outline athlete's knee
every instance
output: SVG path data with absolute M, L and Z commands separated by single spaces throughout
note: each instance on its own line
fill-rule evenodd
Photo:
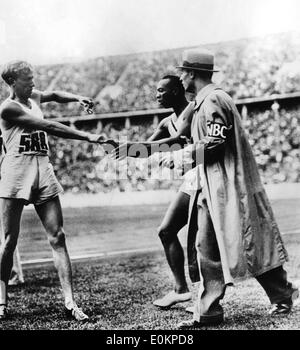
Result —
M 15 249 L 17 245 L 18 236 L 19 235 L 14 232 L 12 232 L 5 231 L 2 236 L 0 240 L 0 245 L 2 249 L 0 250 L 12 251 L 12 253 Z
M 172 242 L 177 236 L 177 232 L 175 232 L 167 225 L 162 225 L 157 229 L 158 235 L 162 243 L 165 244 Z
M 13 252 L 15 250 L 17 243 L 17 238 L 12 235 L 8 235 L 10 234 L 6 235 L 5 236 L 5 237 L 1 243 L 1 248 L 2 251 L 6 251 Z
M 57 227 L 56 229 L 48 230 L 48 238 L 50 245 L 54 248 L 61 247 L 65 245 L 65 233 L 63 227 Z

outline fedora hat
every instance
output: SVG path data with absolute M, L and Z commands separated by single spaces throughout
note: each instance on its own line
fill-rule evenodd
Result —
M 214 69 L 214 57 L 213 53 L 205 49 L 200 48 L 196 48 L 194 49 L 188 49 L 183 51 L 182 58 L 182 63 L 181 65 L 176 67 L 177 68 L 195 70 L 213 72 L 218 72 L 219 70 Z

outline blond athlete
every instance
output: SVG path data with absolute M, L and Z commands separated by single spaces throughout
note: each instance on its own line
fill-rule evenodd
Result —
M 60 103 L 78 102 L 87 107 L 91 108 L 93 104 L 92 99 L 60 91 L 42 92 L 34 89 L 33 67 L 25 61 L 17 61 L 6 64 L 1 75 L 10 88 L 10 96 L 0 105 L 0 125 L 6 153 L 3 160 L 1 170 L 0 195 L 0 216 L 3 237 L 0 252 L 0 320 L 7 318 L 7 287 L 13 263 L 13 254 L 16 247 L 19 234 L 21 215 L 25 204 L 32 203 L 46 231 L 49 242 L 51 246 L 55 265 L 60 281 L 65 301 L 65 309 L 67 316 L 78 321 L 88 320 L 88 316 L 76 305 L 73 294 L 71 265 L 66 245 L 63 224 L 63 219 L 59 196 L 63 190 L 56 178 L 48 156 L 49 150 L 47 138 L 47 133 L 64 138 L 82 140 L 90 142 L 100 143 L 104 140 L 101 136 L 75 130 L 60 123 L 53 121 L 44 120 L 43 114 L 40 108 L 41 103 L 53 101 Z

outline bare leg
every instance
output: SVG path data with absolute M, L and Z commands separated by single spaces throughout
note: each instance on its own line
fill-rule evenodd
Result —
M 23 273 L 20 256 L 18 248 L 18 246 L 16 246 L 13 257 L 13 264 L 11 273 L 10 278 L 8 284 L 11 285 L 16 285 L 24 283 L 24 278 Z
M 65 306 L 70 309 L 74 303 L 72 283 L 72 275 L 71 264 L 65 241 L 65 234 L 63 228 L 63 217 L 59 197 L 55 197 L 55 198 L 35 207 L 36 210 L 46 231 L 50 245 L 51 245 L 55 268 L 57 269 L 65 300 Z
M 175 291 L 178 293 L 184 293 L 188 292 L 188 288 L 184 270 L 184 252 L 177 235 L 180 230 L 187 224 L 189 202 L 190 196 L 183 192 L 179 191 L 177 195 L 170 205 L 167 211 L 160 227 L 159 228 L 159 235 L 163 245 L 167 260 L 175 279 Z
M 18 199 L 14 199 L 0 198 L 0 207 L 2 231 L 1 245 L 0 250 L 0 304 L 7 304 L 7 287 L 13 264 L 13 254 L 16 247 L 19 234 L 20 226 L 20 221 L 23 208 L 24 204 L 23 200 Z

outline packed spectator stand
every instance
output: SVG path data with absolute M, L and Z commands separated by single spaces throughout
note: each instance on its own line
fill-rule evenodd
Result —
M 183 48 L 178 49 L 128 55 L 102 57 L 81 62 L 36 67 L 36 88 L 43 90 L 63 90 L 92 97 L 96 102 L 94 118 L 102 123 L 92 123 L 88 121 L 83 125 L 86 130 L 106 133 L 109 138 L 123 137 L 129 140 L 145 140 L 151 135 L 157 124 L 157 118 L 135 118 L 126 124 L 125 118 L 101 118 L 102 114 L 116 112 L 145 111 L 158 108 L 155 100 L 156 84 L 163 75 L 176 73 L 175 67 L 180 60 Z M 263 38 L 246 39 L 209 45 L 204 45 L 215 53 L 215 62 L 221 72 L 216 74 L 214 79 L 237 101 L 242 99 L 257 98 L 300 92 L 300 33 L 291 32 L 267 36 Z M 177 187 L 181 180 L 171 180 L 149 179 L 149 168 L 143 160 L 129 159 L 127 167 L 116 163 L 105 156 L 100 146 L 71 140 L 66 140 L 50 137 L 52 152 L 51 156 L 57 176 L 66 191 L 95 193 L 99 192 L 156 189 Z M 263 105 L 257 106 L 247 102 L 248 112 L 242 113 L 244 122 L 264 183 L 293 182 L 300 182 L 300 130 L 299 117 L 300 101 L 296 98 L 289 104 L 275 103 L 267 107 Z M 47 118 L 64 117 L 69 120 L 75 116 L 85 116 L 86 112 L 75 103 L 64 105 L 49 103 L 42 107 Z M 1 102 L 7 95 L 7 89 L 1 81 L 0 86 L 0 96 Z

